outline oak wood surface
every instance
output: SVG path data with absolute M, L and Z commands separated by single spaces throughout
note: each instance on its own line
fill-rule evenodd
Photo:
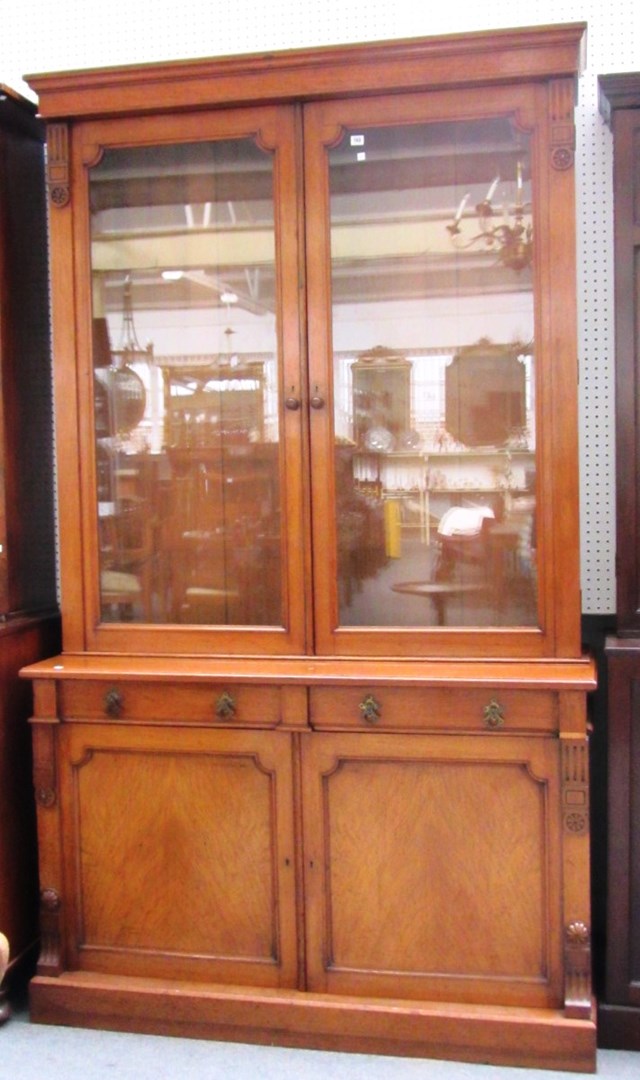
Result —
M 558 912 L 560 891 L 555 820 L 558 811 L 557 752 L 551 740 L 479 740 L 475 737 L 328 735 L 304 737 L 303 778 L 307 809 L 305 816 L 305 878 L 307 902 L 309 985 L 314 990 L 378 996 L 559 1007 L 563 985 Z
M 145 681 L 165 683 L 215 681 L 222 679 L 244 682 L 319 685 L 362 684 L 393 684 L 455 687 L 496 685 L 521 689 L 594 690 L 596 685 L 595 666 L 592 658 L 541 660 L 486 659 L 408 660 L 390 658 L 232 657 L 220 656 L 200 657 L 176 656 L 104 655 L 67 652 L 23 668 L 21 675 L 26 678 L 60 681 L 83 679 L 109 679 Z
M 236 57 L 218 57 L 212 70 L 211 60 L 142 65 L 111 69 L 26 76 L 29 83 L 41 97 L 40 110 L 45 118 L 86 115 L 116 115 L 122 112 L 144 113 L 214 104 L 225 105 L 258 100 L 289 100 L 307 97 L 359 95 L 394 86 L 405 91 L 425 87 L 481 85 L 521 81 L 528 78 L 535 81 L 582 71 L 584 60 L 586 23 L 574 23 L 524 29 L 471 33 L 433 38 L 275 52 Z
M 66 940 L 66 959 L 71 968 L 263 985 L 295 985 L 296 969 L 295 930 L 296 926 L 291 775 L 292 761 L 289 736 L 273 733 L 185 731 L 177 744 L 172 729 L 136 729 L 121 725 L 107 728 L 77 725 L 60 733 L 64 762 L 60 789 L 62 828 L 70 841 L 64 862 L 65 888 L 73 931 Z
M 584 1072 L 595 1072 L 595 1026 L 592 1020 L 567 1020 L 556 1010 L 373 999 L 307 992 L 251 991 L 241 987 L 201 986 L 190 983 L 118 977 L 79 972 L 63 974 L 59 979 L 38 977 L 31 983 L 31 1006 L 33 1019 L 45 1023 L 81 1022 L 82 1026 L 272 1044 L 275 1036 L 281 1045 L 357 1052 L 424 1057 Z
M 583 24 L 406 42 L 32 78 L 50 128 L 50 160 L 70 177 L 70 188 L 51 186 L 62 205 L 51 207 L 56 389 L 59 405 L 58 468 L 71 484 L 61 514 L 64 652 L 23 672 L 34 684 L 34 767 L 40 850 L 42 953 L 31 992 L 33 1019 L 150 1031 L 584 1070 L 595 1067 L 595 1031 L 589 983 L 588 796 L 585 698 L 595 684 L 595 666 L 580 650 L 576 497 L 573 95 L 582 60 Z M 535 200 L 535 316 L 540 517 L 537 627 L 390 629 L 338 627 L 333 450 L 326 148 L 344 125 L 479 117 L 507 116 L 531 137 Z M 88 175 L 105 149 L 249 135 L 274 152 L 282 393 L 300 406 L 280 410 L 284 588 L 281 625 L 256 628 L 100 623 L 92 386 Z

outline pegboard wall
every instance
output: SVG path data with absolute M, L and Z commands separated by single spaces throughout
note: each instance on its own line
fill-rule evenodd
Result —
M 320 4 L 306 4 L 296 0 L 236 0 L 228 6 L 201 0 L 111 0 L 57 0 L 36 0 L 26 7 L 12 3 L 3 11 L 0 41 L 0 80 L 27 96 L 34 96 L 21 78 L 25 72 L 41 72 L 321 45 L 574 21 L 588 22 L 587 69 L 581 81 L 577 114 L 578 296 L 580 351 L 581 538 L 583 611 L 589 614 L 611 614 L 615 607 L 614 559 L 615 555 L 613 254 L 611 137 L 597 111 L 597 76 L 602 73 L 640 70 L 640 14 L 634 0 L 581 0 L 493 0 L 490 14 L 474 0 L 450 0 L 446 5 L 416 4 L 414 0 L 328 0 Z

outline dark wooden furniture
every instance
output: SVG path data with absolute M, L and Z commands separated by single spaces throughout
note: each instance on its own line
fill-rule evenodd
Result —
M 600 1037 L 603 1045 L 640 1049 L 640 822 L 637 815 L 640 796 L 640 718 L 638 692 L 640 673 L 640 510 L 638 495 L 640 436 L 638 413 L 640 366 L 637 323 L 640 318 L 640 74 L 630 73 L 600 76 L 600 108 L 614 134 L 616 394 L 617 588 L 616 635 L 607 638 L 608 692 L 608 868 L 605 989 L 600 1004 Z
M 594 685 L 593 664 L 581 655 L 578 560 L 573 106 L 585 27 L 570 26 L 30 78 L 48 125 L 56 385 L 65 423 L 58 426 L 58 469 L 74 479 L 62 511 L 63 654 L 25 670 L 35 687 L 34 735 L 43 948 L 30 996 L 34 1020 L 311 1046 L 589 1070 L 594 1068 L 595 1027 L 590 980 L 588 779 L 585 698 Z M 456 445 L 446 426 L 443 372 L 460 345 L 516 339 L 514 322 L 526 332 L 526 431 L 500 433 L 501 454 Z M 220 357 L 198 398 L 233 393 L 233 364 L 260 355 L 263 423 L 229 429 L 210 416 L 218 447 L 192 451 L 158 445 L 157 372 L 165 355 Z M 459 508 L 484 514 L 497 541 L 452 570 L 445 627 L 425 598 L 394 590 L 394 583 L 437 579 L 438 531 L 412 528 L 414 478 L 438 466 L 437 448 L 459 455 Z M 157 538 L 150 585 L 151 617 L 135 602 L 115 619 L 102 591 L 98 521 L 110 514 L 144 453 Z M 140 348 L 126 360 L 145 382 L 148 408 L 138 428 L 105 432 L 95 408 L 93 323 L 103 318 L 113 346 L 125 286 L 140 339 L 154 344 L 147 367 Z M 355 415 L 351 368 L 381 344 L 411 362 L 401 417 L 394 388 L 375 387 L 375 412 Z M 531 512 L 518 547 L 496 542 L 513 527 L 518 488 L 508 450 L 528 452 L 537 530 L 531 543 Z M 490 232 L 490 198 L 533 218 L 533 248 L 504 230 L 502 208 Z M 186 602 L 165 570 L 180 543 L 199 555 L 183 562 Z M 230 292 L 235 296 L 233 353 L 222 351 Z M 407 433 L 409 454 L 387 453 Z M 453 241 L 469 229 L 471 245 L 457 251 Z M 101 360 L 116 369 L 122 349 Z
M 54 653 L 60 645 L 56 603 L 52 460 L 53 450 L 43 145 L 44 127 L 35 117 L 35 107 L 0 85 L 0 881 L 0 929 L 8 937 L 11 949 L 11 975 L 34 947 L 38 933 L 37 852 L 31 778 L 31 738 L 26 721 L 31 711 L 31 691 L 17 676 L 23 664 Z

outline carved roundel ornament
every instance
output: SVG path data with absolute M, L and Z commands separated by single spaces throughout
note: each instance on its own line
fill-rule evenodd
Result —
M 569 169 L 573 166 L 574 158 L 574 151 L 567 147 L 556 147 L 552 153 L 552 164 L 555 169 L 561 171 L 565 171 Z

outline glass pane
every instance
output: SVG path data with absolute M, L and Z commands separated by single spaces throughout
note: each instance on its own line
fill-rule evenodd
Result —
M 532 279 L 532 230 L 529 141 L 506 117 L 488 120 L 423 124 L 348 130 L 330 153 L 335 455 L 337 497 L 339 621 L 344 626 L 529 626 L 537 623 L 534 330 Z
M 282 625 L 278 376 L 272 158 L 249 138 L 219 142 L 109 150 L 90 176 L 94 336 L 93 340 L 101 610 L 102 621 Z

